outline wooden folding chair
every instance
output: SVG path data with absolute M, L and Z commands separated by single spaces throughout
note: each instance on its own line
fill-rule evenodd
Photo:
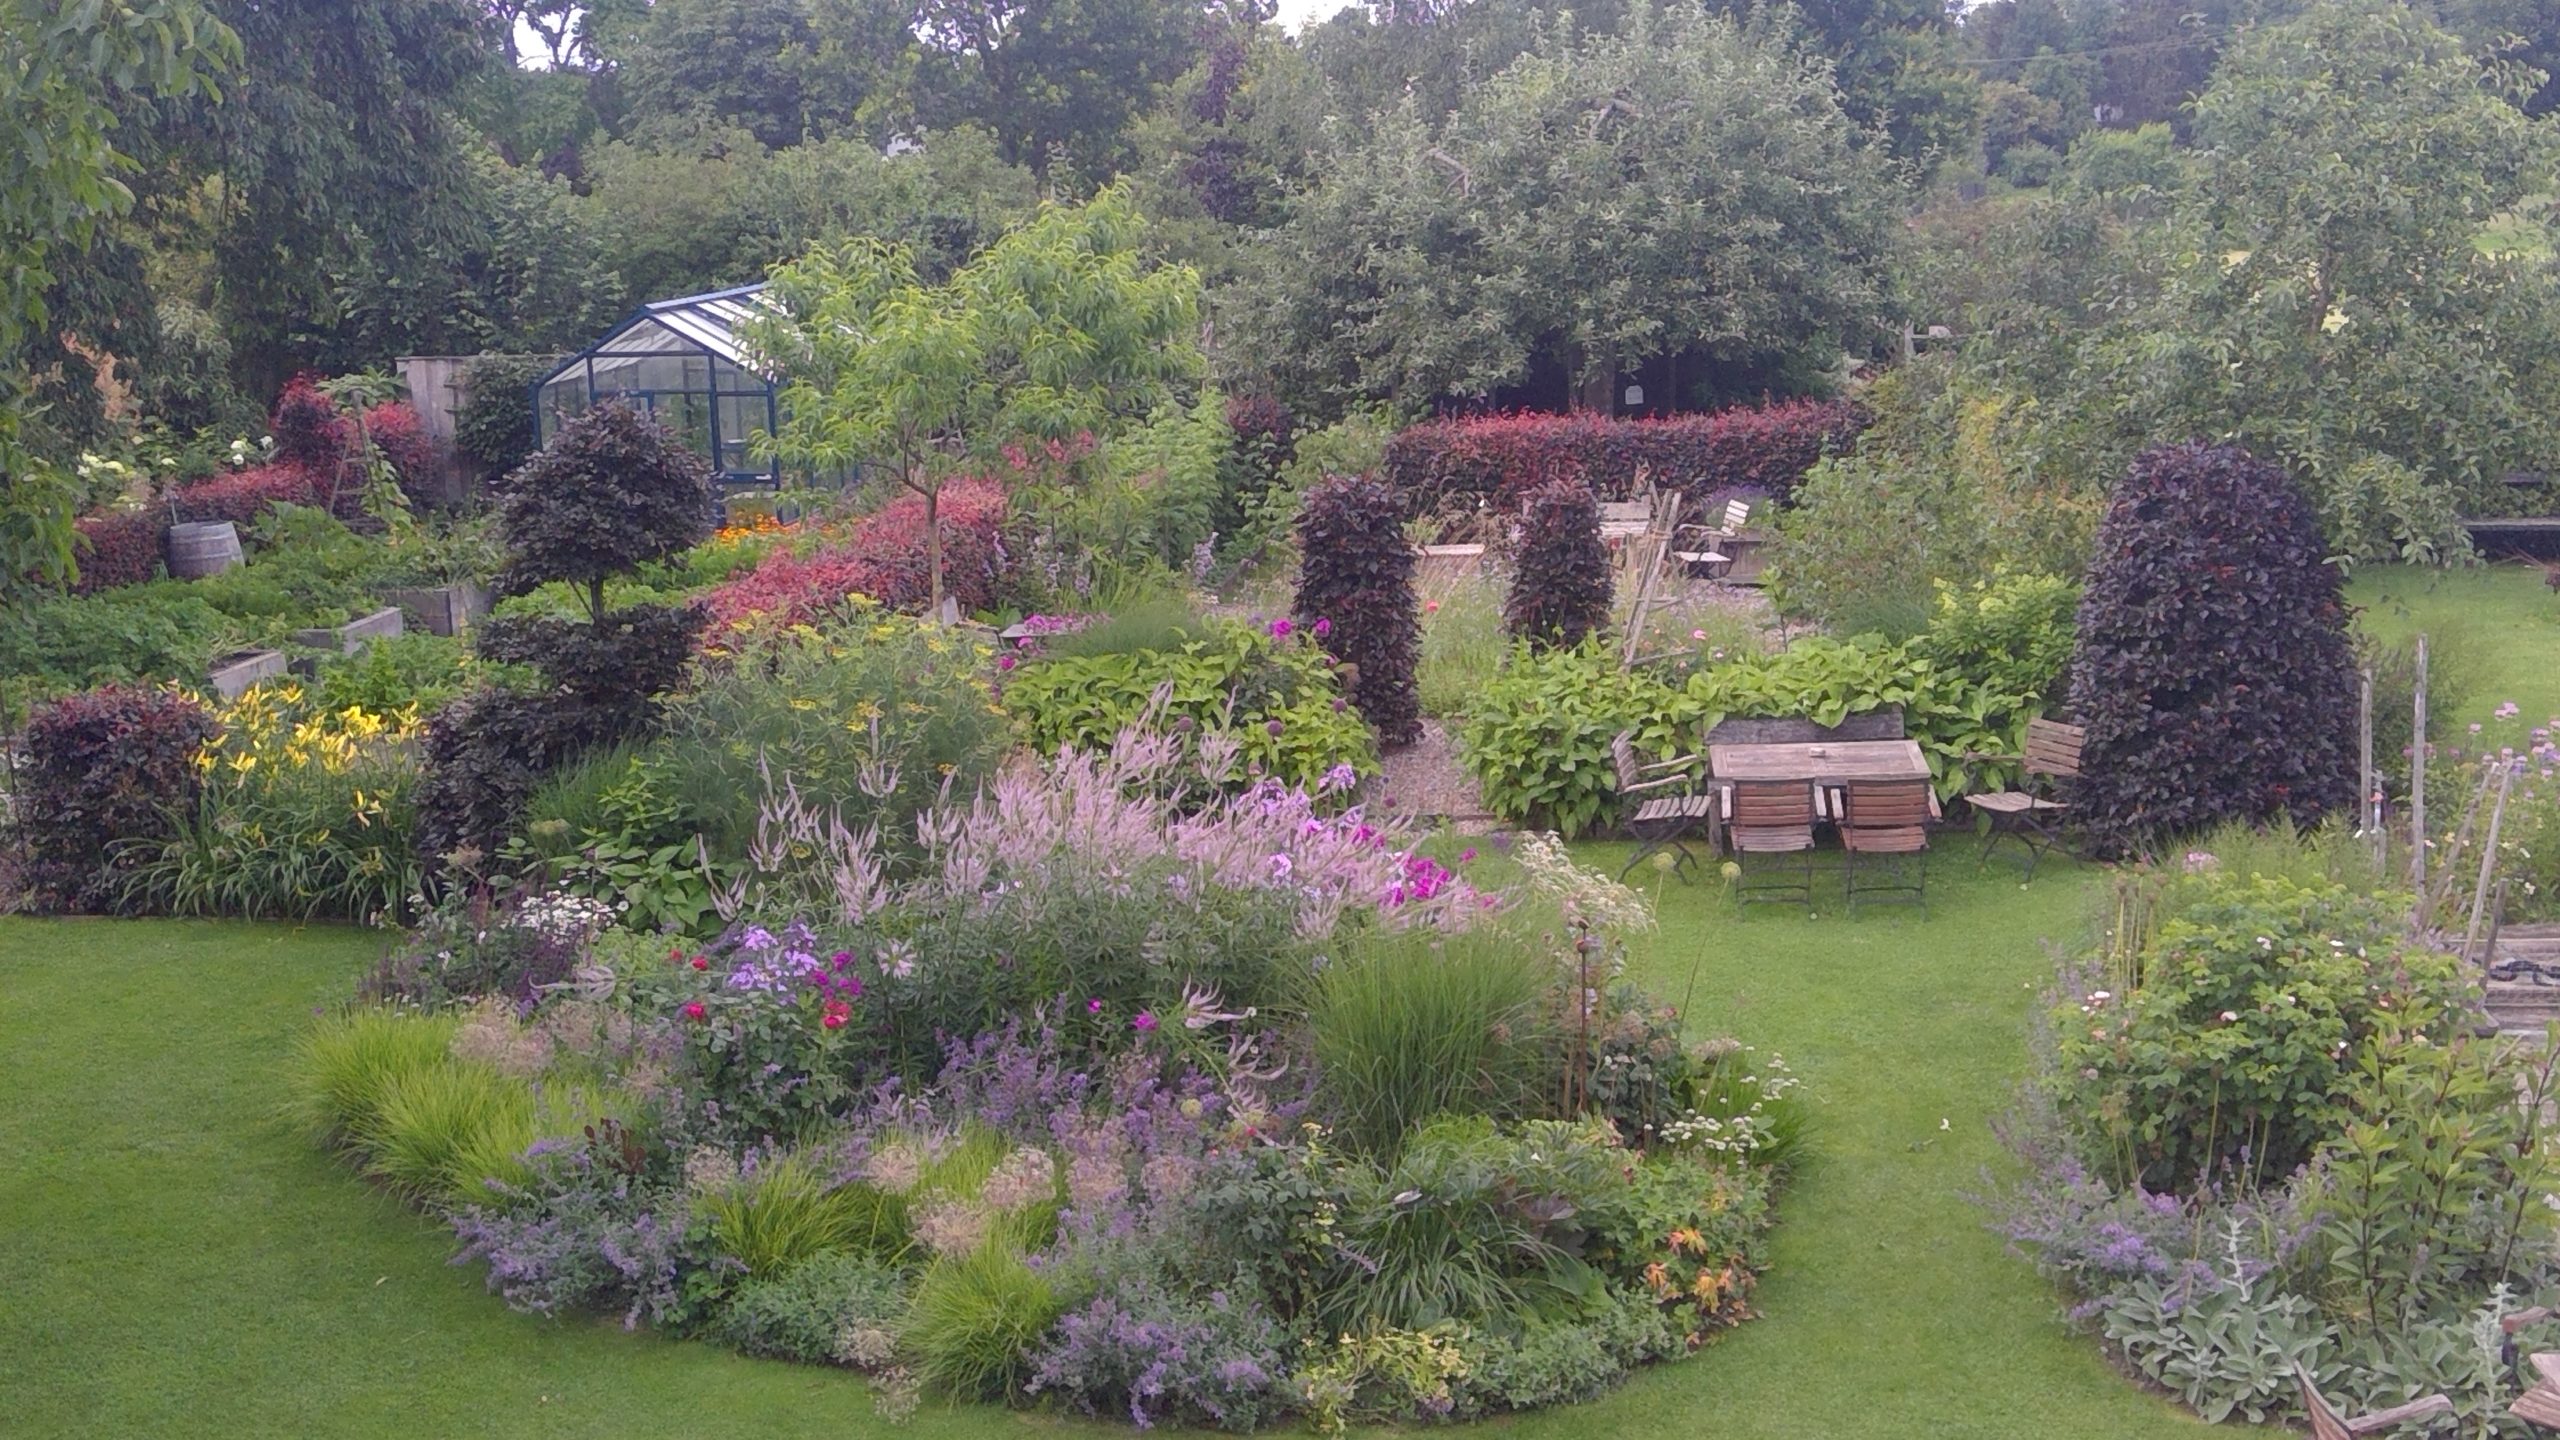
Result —
M 1743 902 L 1801 897 L 1809 912 L 1813 902 L 1816 802 L 1811 781 L 1736 781 L 1732 784 L 1726 832 L 1734 854 L 1744 867 L 1738 893 Z M 1770 872 L 1748 857 L 1801 856 L 1801 870 L 1790 867 L 1780 879 L 1761 878 Z
M 1844 853 L 1844 872 L 1848 903 L 1853 912 L 1860 898 L 1888 898 L 1925 907 L 1927 828 L 1932 812 L 1931 783 L 1921 780 L 1853 781 L 1844 786 L 1839 831 Z
M 1971 755 L 1966 759 L 2023 762 L 2026 778 L 2019 789 L 1968 795 L 1967 804 L 1990 820 L 1979 857 L 1984 864 L 2001 839 L 2016 839 L 2029 853 L 2024 877 L 2030 881 L 2043 853 L 2061 844 L 2069 806 L 2061 794 L 2061 783 L 2079 776 L 2085 728 L 2037 718 L 2028 723 L 2024 756 Z
M 1751 508 L 1748 502 L 1737 499 L 1728 503 L 1720 526 L 1695 525 L 1678 527 L 1674 534 L 1672 554 L 1692 576 L 1709 579 L 1721 579 L 1732 565 L 1731 543 L 1748 522 Z
M 2343 1415 L 2322 1396 L 2311 1373 L 2298 1363 L 2294 1368 L 2303 1405 L 2309 1417 L 2313 1440 L 2350 1440 L 2388 1430 L 2410 1421 L 2453 1413 L 2454 1407 L 2449 1398 L 2439 1392 L 2395 1408 L 2350 1418 Z
M 1675 853 L 1674 869 L 1686 880 L 1697 859 L 1684 842 L 1687 836 L 1704 828 L 1712 845 L 1717 818 L 1717 796 L 1697 783 L 1698 755 L 1685 755 L 1666 762 L 1641 762 L 1634 748 L 1634 731 L 1621 731 L 1612 741 L 1611 750 L 1621 808 L 1621 826 L 1639 845 L 1621 872 L 1621 880 L 1652 853 Z

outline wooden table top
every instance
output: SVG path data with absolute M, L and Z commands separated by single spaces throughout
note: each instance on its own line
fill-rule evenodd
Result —
M 1718 779 L 1808 781 L 1829 785 L 1851 781 L 1928 780 L 1931 772 L 1916 740 L 1887 741 L 1839 741 L 1807 743 L 1721 744 L 1708 746 L 1709 771 Z

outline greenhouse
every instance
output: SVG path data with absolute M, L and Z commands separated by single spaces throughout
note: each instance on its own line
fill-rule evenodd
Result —
M 776 384 L 752 364 L 738 331 L 762 306 L 760 284 L 646 304 L 588 350 L 575 354 L 533 388 L 539 438 L 546 444 L 565 422 L 604 400 L 621 399 L 646 409 L 710 461 L 724 490 L 777 487 L 782 479 L 779 461 L 755 456 L 753 438 L 777 428 Z

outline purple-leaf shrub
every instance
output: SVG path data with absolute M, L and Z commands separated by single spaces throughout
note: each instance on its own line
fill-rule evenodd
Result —
M 200 703 L 177 690 L 113 685 L 41 703 L 32 710 L 20 742 L 13 783 L 15 831 L 26 852 L 31 893 L 40 906 L 78 911 L 106 911 L 125 903 L 126 854 L 133 845 L 167 835 L 169 812 L 191 810 L 200 786 L 199 758 L 220 727 Z
M 1514 575 L 1504 611 L 1507 632 L 1536 646 L 1573 646 L 1607 627 L 1613 598 L 1613 580 L 1608 552 L 1601 538 L 1598 505 L 1589 486 L 1577 480 L 1559 480 L 1531 492 L 1524 501 Z
M 2105 857 L 2130 853 L 2231 820 L 2311 825 L 2355 801 L 2357 672 L 2339 576 L 2311 505 L 2283 469 L 2234 446 L 2193 443 L 2155 448 L 2137 457 L 2102 520 L 2079 614 L 2069 704 L 2086 731 L 2078 778 L 2069 786 L 2070 813 Z
M 1399 500 L 1391 487 L 1375 477 L 1336 475 L 1308 493 L 1298 525 L 1303 559 L 1295 606 L 1299 619 L 1347 672 L 1349 697 L 1388 747 L 1409 744 L 1422 733 L 1417 672 L 1421 645 L 1420 607 L 1413 583 L 1417 557 L 1401 530 Z

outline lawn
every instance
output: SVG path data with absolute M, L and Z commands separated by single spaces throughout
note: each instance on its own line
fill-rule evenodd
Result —
M 310 1010 L 340 999 L 379 941 L 352 931 L 230 924 L 0 921 L 0 1149 L 1 1433 L 52 1436 L 833 1436 L 878 1425 L 857 1381 L 578 1321 L 555 1323 L 510 1314 L 449 1256 L 443 1231 L 389 1202 L 309 1146 L 279 1112 L 281 1059 Z M 1637 976 L 1676 1001 L 1696 968 L 1695 1026 L 1782 1051 L 1810 1084 L 1820 1156 L 1786 1199 L 1761 1319 L 1695 1362 L 1651 1373 L 1596 1404 L 1505 1423 L 1504 1430 L 1537 1436 L 1950 1437 L 2125 1440 L 2203 1430 L 2107 1371 L 2093 1347 L 2058 1324 L 2053 1296 L 1987 1232 L 1963 1196 L 1999 1158 L 1988 1128 L 2023 1065 L 2022 1025 L 2051 940 L 2079 931 L 2089 890 L 2085 873 L 2052 868 L 2029 890 L 1955 852 L 1939 856 L 1932 914 L 1761 911 L 1737 921 L 1711 889 L 1669 886 Z M 922 1437 L 1063 1428 L 1059 1420 L 927 1407 L 911 1428 Z
M 2453 646 L 2459 663 L 2476 681 L 2468 701 L 2443 719 L 2448 725 L 2488 721 L 2499 702 L 2514 701 L 2535 725 L 2560 712 L 2560 598 L 2546 584 L 2541 566 L 2509 563 L 2456 570 L 2387 566 L 2361 570 L 2348 585 L 2349 600 L 2362 608 L 2361 625 L 2379 637 L 2396 640 L 2422 631 Z

